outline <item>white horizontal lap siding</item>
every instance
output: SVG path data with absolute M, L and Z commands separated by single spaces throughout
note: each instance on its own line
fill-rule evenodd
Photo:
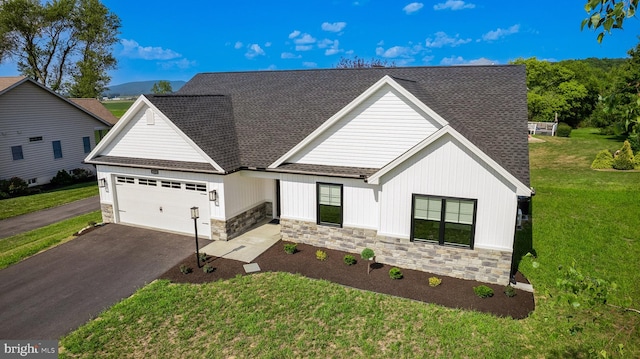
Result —
M 281 218 L 316 222 L 317 199 L 316 186 L 317 182 L 337 184 L 343 184 L 343 226 L 360 228 L 377 229 L 379 209 L 376 194 L 378 186 L 367 185 L 360 180 L 314 176 L 283 174 L 281 178 Z
M 203 174 L 187 172 L 160 170 L 158 174 L 151 174 L 151 170 L 147 169 L 122 167 L 117 166 L 97 165 L 98 175 L 98 179 L 102 178 L 106 178 L 108 182 L 108 192 L 103 188 L 100 189 L 101 203 L 113 204 L 113 190 L 111 190 L 115 184 L 113 182 L 115 176 L 130 176 L 138 178 L 142 178 L 155 179 L 159 181 L 166 180 L 193 183 L 203 183 L 207 185 L 207 191 L 216 190 L 219 196 L 219 201 L 214 202 L 209 201 L 210 212 L 211 218 L 222 220 L 225 219 L 224 199 L 222 197 L 224 190 L 223 176 L 212 174 Z
M 405 99 L 388 85 L 382 88 L 306 146 L 295 156 L 286 162 L 326 165 L 376 168 L 380 168 L 406 151 L 436 131 L 438 127 L 437 122 L 418 111 L 409 101 Z
M 84 151 L 83 137 L 90 137 L 91 148 L 95 147 L 94 130 L 109 127 L 88 114 L 54 95 L 29 82 L 26 82 L 0 96 L 0 178 L 8 178 L 16 176 L 25 180 L 37 178 L 36 184 L 45 184 L 62 169 L 69 171 L 76 168 L 84 168 L 93 172 L 93 166 L 82 163 L 86 155 Z M 11 146 L 22 146 L 23 155 L 24 159 L 13 161 Z M 62 158 L 54 159 L 54 155 L 52 141 L 61 141 Z M 41 141 L 29 142 L 30 137 L 42 137 Z
M 230 175 L 224 176 L 225 189 L 224 198 L 226 213 L 226 219 L 229 219 L 267 201 L 273 200 L 268 195 L 265 182 L 268 182 L 275 186 L 274 180 L 243 176 L 239 171 Z
M 496 172 L 480 162 L 477 157 L 465 149 L 450 136 L 445 135 L 381 178 L 382 184 L 380 230 L 382 234 L 406 238 L 410 237 L 412 194 L 419 194 L 449 197 L 477 199 L 477 206 L 475 236 L 475 247 L 512 251 L 517 200 L 515 187 L 499 176 Z
M 143 158 L 166 160 L 194 162 L 207 162 L 196 149 L 192 146 L 164 120 L 159 115 L 154 113 L 154 124 L 147 124 L 146 113 L 147 106 L 143 106 L 134 116 L 131 120 L 111 142 L 100 154 L 106 156 L 113 156 Z

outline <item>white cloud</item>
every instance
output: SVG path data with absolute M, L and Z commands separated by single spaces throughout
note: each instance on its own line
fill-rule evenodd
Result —
M 312 49 L 314 47 L 311 45 L 296 45 L 295 50 L 298 51 L 308 51 Z
M 414 2 L 407 5 L 403 8 L 403 12 L 404 10 L 406 14 L 410 14 L 419 11 L 422 7 L 423 9 L 424 3 Z
M 288 37 L 290 38 L 288 39 L 292 39 L 300 35 L 301 33 L 300 31 L 296 30 L 294 30 L 294 31 L 290 33 Z
M 383 47 L 376 47 L 376 55 L 386 58 L 403 58 L 407 59 L 423 51 L 425 49 L 420 45 L 416 45 L 412 46 L 395 46 L 385 50 Z
M 239 49 L 243 47 L 243 43 L 239 41 L 238 41 L 234 44 L 234 48 L 237 49 Z
M 332 32 L 339 32 L 343 30 L 346 27 L 347 23 L 345 22 L 337 22 L 333 23 L 325 22 L 321 25 L 322 30 Z
M 181 58 L 183 59 L 169 61 L 161 62 L 158 63 L 163 70 L 168 70 L 174 68 L 183 69 L 187 69 L 193 67 L 197 65 L 197 61 L 192 61 L 185 58 Z
M 448 66 L 455 65 L 493 65 L 498 64 L 498 62 L 487 58 L 482 57 L 477 59 L 470 60 L 466 60 L 460 56 L 452 56 L 448 58 L 443 58 L 440 63 L 440 65 Z
M 333 45 L 334 41 L 329 39 L 323 39 L 323 40 L 318 42 L 317 44 L 318 48 L 326 48 L 332 45 Z
M 448 0 L 445 2 L 434 5 L 434 10 L 444 10 L 448 9 L 456 11 L 454 10 L 470 9 L 475 8 L 475 4 L 469 3 L 464 2 L 466 1 L 458 0 Z
M 268 47 L 272 46 L 272 43 L 271 42 L 267 42 L 263 45 L 266 47 Z
M 123 47 L 122 55 L 127 57 L 134 58 L 140 58 L 146 60 L 169 60 L 179 58 L 183 56 L 181 54 L 169 49 L 164 49 L 161 47 L 153 47 L 149 46 L 145 47 L 139 45 L 139 43 L 133 40 L 123 39 L 122 38 L 121 43 Z
M 325 51 L 325 55 L 328 56 L 333 55 L 344 51 L 339 48 L 339 42 L 340 41 L 336 40 L 331 44 L 331 47 L 326 50 Z
M 297 45 L 301 45 L 312 44 L 316 42 L 316 39 L 307 33 L 303 33 L 301 37 L 295 39 L 294 42 Z
M 483 35 L 482 36 L 482 40 L 487 41 L 494 41 L 512 34 L 518 33 L 519 31 L 519 24 L 517 24 L 512 26 L 507 29 L 503 29 L 499 28 L 495 30 L 491 31 L 488 32 Z
M 434 56 L 430 55 L 426 55 L 428 56 L 423 57 L 422 61 L 427 64 L 431 62 L 434 58 Z
M 382 40 L 380 41 L 375 45 L 378 46 L 384 46 L 384 40 Z
M 428 48 L 440 48 L 445 46 L 449 46 L 454 47 L 471 42 L 471 39 L 461 39 L 457 33 L 454 38 L 449 36 L 444 32 L 435 32 L 435 38 L 427 38 L 424 45 Z
M 257 44 L 252 44 L 248 46 L 248 50 L 245 54 L 245 55 L 248 59 L 252 59 L 258 56 L 262 56 L 266 54 L 265 53 L 263 49 Z
M 303 57 L 301 55 L 297 55 L 289 52 L 284 52 L 281 54 L 281 58 L 284 59 L 295 59 Z
M 317 63 L 313 62 L 302 62 L 303 66 L 310 68 L 314 68 L 318 66 Z

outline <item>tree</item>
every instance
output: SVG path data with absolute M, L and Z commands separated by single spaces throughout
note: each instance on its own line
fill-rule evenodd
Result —
M 115 68 L 116 60 L 111 53 L 111 46 L 118 42 L 117 36 L 120 26 L 120 19 L 108 10 L 99 0 L 52 0 L 43 4 L 37 0 L 8 0 L 0 2 L 0 62 L 10 59 L 17 60 L 18 69 L 21 73 L 58 92 L 66 90 L 75 97 L 96 97 L 103 91 L 110 79 L 106 71 Z
M 341 57 L 335 67 L 338 68 L 365 68 L 388 67 L 396 67 L 395 62 L 389 62 L 386 60 L 382 60 L 373 58 L 367 61 L 356 56 L 353 59 L 349 58 Z
M 152 93 L 157 94 L 162 94 L 173 93 L 170 81 L 162 80 L 155 83 L 154 84 L 151 90 Z
M 582 21 L 581 30 L 586 26 L 591 29 L 596 30 L 603 29 L 597 36 L 598 43 L 601 43 L 606 33 L 610 34 L 612 29 L 621 29 L 626 18 L 634 17 L 637 9 L 639 0 L 587 0 L 584 7 L 589 16 Z

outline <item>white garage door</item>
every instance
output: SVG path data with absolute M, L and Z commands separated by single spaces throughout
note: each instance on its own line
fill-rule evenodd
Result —
M 205 184 L 182 181 L 145 178 L 126 176 L 116 176 L 114 181 L 116 185 L 115 196 L 117 203 L 119 222 L 190 235 L 194 235 L 194 222 L 191 216 L 191 207 L 199 207 L 198 234 L 199 238 L 210 238 L 209 207 L 208 192 Z

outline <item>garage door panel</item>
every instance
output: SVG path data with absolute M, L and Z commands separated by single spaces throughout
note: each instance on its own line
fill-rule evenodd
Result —
M 148 185 L 149 181 L 143 178 L 134 178 L 133 181 L 122 182 L 116 181 L 116 194 L 118 206 L 119 221 L 125 223 L 192 235 L 194 231 L 194 225 L 189 209 L 194 206 L 199 207 L 200 217 L 198 221 L 198 232 L 200 237 L 210 238 L 209 219 L 209 204 L 207 192 L 202 190 L 206 185 L 198 185 L 201 191 L 185 190 L 185 183 L 173 181 L 166 181 L 166 188 L 161 185 L 164 181 L 154 181 L 157 185 Z M 193 184 L 190 188 L 194 188 Z

